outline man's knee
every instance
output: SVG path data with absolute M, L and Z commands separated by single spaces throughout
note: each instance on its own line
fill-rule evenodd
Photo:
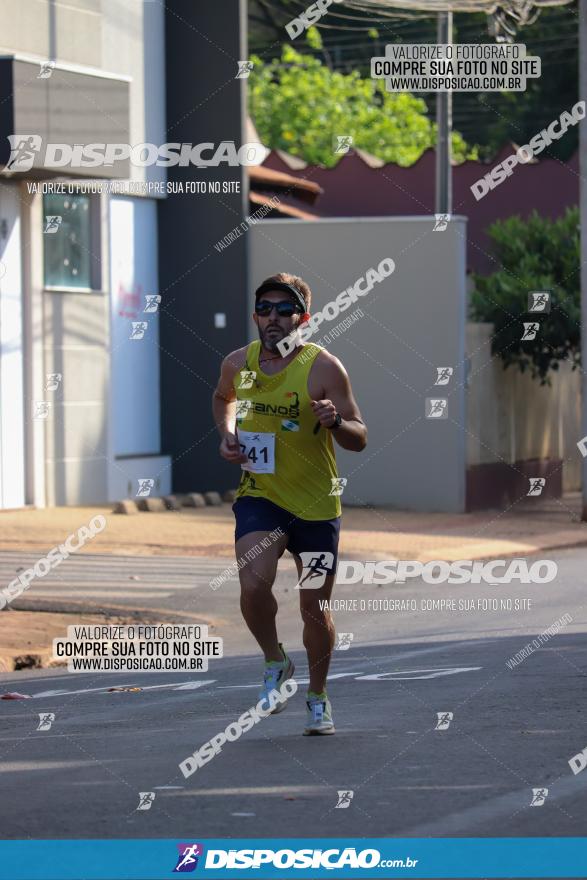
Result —
M 330 612 L 323 604 L 325 600 L 313 595 L 305 595 L 301 597 L 300 606 L 301 615 L 304 623 L 313 623 L 321 625 L 330 625 L 332 622 L 332 617 Z
M 243 598 L 251 601 L 260 602 L 266 601 L 272 590 L 272 583 L 249 573 L 247 576 L 241 576 L 241 595 Z

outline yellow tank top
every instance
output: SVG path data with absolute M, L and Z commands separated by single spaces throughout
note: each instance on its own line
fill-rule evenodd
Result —
M 302 519 L 315 521 L 335 518 L 341 515 L 340 496 L 331 492 L 336 489 L 337 471 L 333 440 L 330 430 L 321 426 L 316 430 L 317 420 L 312 411 L 308 389 L 308 377 L 312 364 L 322 348 L 312 343 L 301 346 L 298 355 L 280 372 L 274 375 L 265 374 L 259 364 L 261 344 L 258 340 L 248 346 L 245 367 L 235 375 L 234 385 L 237 401 L 237 436 L 254 469 L 273 468 L 273 472 L 244 471 L 236 496 L 264 497 Z

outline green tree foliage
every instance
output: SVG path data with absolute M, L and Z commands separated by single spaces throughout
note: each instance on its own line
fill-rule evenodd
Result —
M 289 45 L 283 45 L 281 58 L 265 63 L 257 56 L 251 57 L 254 67 L 248 80 L 250 113 L 262 142 L 272 149 L 282 149 L 311 163 L 333 168 L 344 155 L 333 151 L 337 135 L 353 136 L 353 147 L 361 148 L 382 160 L 408 166 L 416 162 L 425 150 L 435 144 L 436 128 L 428 117 L 425 102 L 407 93 L 393 94 L 386 92 L 382 81 L 363 77 L 356 71 L 344 74 L 332 70 L 314 56 L 302 54 Z M 467 146 L 458 133 L 453 133 L 453 153 L 456 161 L 463 161 L 467 156 Z M 310 34 L 310 40 L 315 42 L 315 35 Z
M 489 160 L 509 141 L 522 145 L 578 100 L 578 0 L 567 5 L 543 8 L 538 18 L 526 27 L 519 27 L 515 42 L 527 44 L 527 55 L 538 55 L 542 61 L 542 76 L 536 80 L 528 80 L 526 91 L 496 93 L 458 92 L 453 95 L 454 125 L 467 143 L 478 145 L 478 153 Z M 435 15 L 419 13 L 412 18 L 384 19 L 376 13 L 370 15 L 361 10 L 331 6 L 317 28 L 322 38 L 320 43 L 306 41 L 310 52 L 314 52 L 331 67 L 343 72 L 353 69 L 368 79 L 372 55 L 385 55 L 385 45 L 389 43 L 433 43 L 437 40 Z M 300 12 L 301 0 L 249 0 L 250 42 L 254 52 L 268 59 L 278 53 L 279 44 L 287 41 L 284 35 L 284 24 Z M 488 32 L 489 18 L 483 13 L 454 13 L 454 43 L 495 42 Z M 578 127 L 573 127 L 558 141 L 554 141 L 543 155 L 566 161 L 577 149 Z M 422 95 L 433 117 L 435 104 L 435 94 Z
M 567 6 L 545 8 L 533 24 L 519 29 L 514 42 L 526 44 L 528 56 L 540 56 L 542 63 L 542 74 L 540 78 L 527 80 L 527 90 L 520 92 L 482 93 L 460 93 L 455 96 L 454 121 L 469 141 L 480 145 L 480 154 L 487 158 L 493 157 L 506 142 L 522 145 L 564 111 L 570 109 L 578 99 L 578 18 L 577 1 Z M 578 127 L 571 127 L 560 141 L 554 140 L 542 157 L 553 157 L 566 162 L 578 148 Z M 455 39 L 459 42 L 478 42 L 472 35 L 476 26 L 479 33 L 483 24 L 484 15 L 470 15 L 459 19 L 460 30 Z
M 541 384 L 550 384 L 549 372 L 558 369 L 560 361 L 570 360 L 574 370 L 580 365 L 580 271 L 579 213 L 577 208 L 568 208 L 564 216 L 552 221 L 534 212 L 526 221 L 517 216 L 493 223 L 488 230 L 497 262 L 503 268 L 488 277 L 474 275 L 475 287 L 471 300 L 472 316 L 475 320 L 492 322 L 496 331 L 492 341 L 492 352 L 503 360 L 504 369 L 513 364 L 522 372 L 530 368 L 532 378 L 539 378 Z M 552 290 L 550 314 L 528 313 L 528 293 L 533 290 Z M 522 342 L 522 322 L 536 320 L 541 324 L 535 340 Z

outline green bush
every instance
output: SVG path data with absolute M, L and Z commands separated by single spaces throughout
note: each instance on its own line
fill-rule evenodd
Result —
M 501 357 L 505 369 L 514 364 L 522 373 L 529 369 L 533 378 L 539 378 L 542 385 L 550 384 L 549 371 L 558 369 L 560 362 L 570 360 L 574 370 L 580 365 L 580 264 L 579 211 L 574 207 L 554 221 L 534 213 L 525 221 L 517 216 L 493 223 L 488 230 L 496 263 L 501 269 L 489 276 L 474 275 L 475 288 L 471 300 L 472 320 L 491 322 L 494 326 L 492 353 Z M 552 292 L 550 314 L 528 313 L 528 293 L 533 290 L 548 290 Z M 522 322 L 534 320 L 541 324 L 534 341 L 521 341 L 523 331 Z
M 257 56 L 251 56 L 254 66 L 248 81 L 249 110 L 260 138 L 270 149 L 280 149 L 311 163 L 333 168 L 345 155 L 333 152 L 337 135 L 353 136 L 353 148 L 361 148 L 384 161 L 406 166 L 414 164 L 425 150 L 433 146 L 436 140 L 436 125 L 428 118 L 425 101 L 408 93 L 393 94 L 386 91 L 383 81 L 364 78 L 356 71 L 346 74 L 336 72 L 311 55 L 302 54 L 289 45 L 283 45 L 281 58 L 265 63 Z M 476 157 L 458 132 L 452 132 L 453 159 L 457 162 Z

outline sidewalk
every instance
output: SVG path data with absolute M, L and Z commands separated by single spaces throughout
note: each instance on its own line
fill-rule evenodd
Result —
M 348 558 L 358 556 L 371 559 L 442 560 L 497 558 L 527 555 L 557 548 L 587 544 L 587 523 L 580 522 L 581 496 L 575 493 L 556 500 L 524 499 L 507 511 L 494 510 L 468 514 L 412 513 L 382 508 L 344 508 L 341 534 L 340 553 Z M 0 550 L 19 550 L 36 551 L 43 555 L 51 548 L 61 543 L 99 512 L 108 520 L 104 531 L 88 542 L 79 552 L 137 555 L 234 556 L 234 520 L 230 504 L 224 504 L 220 507 L 184 508 L 178 512 L 151 513 L 143 512 L 133 516 L 112 514 L 112 507 L 65 507 L 0 513 Z
M 0 673 L 19 671 L 25 669 L 56 667 L 66 667 L 66 661 L 52 661 L 52 642 L 54 638 L 65 636 L 69 625 L 123 625 L 137 622 L 137 617 L 130 614 L 106 615 L 79 613 L 73 618 L 71 614 L 57 612 L 13 611 L 0 613 Z M 12 690 L 7 686 L 0 683 L 0 693 Z M 140 622 L 147 621 L 144 614 Z

